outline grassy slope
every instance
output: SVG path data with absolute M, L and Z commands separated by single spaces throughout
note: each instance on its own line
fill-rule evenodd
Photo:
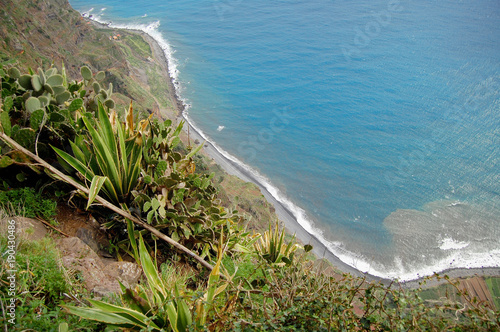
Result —
M 118 40 L 110 38 L 118 32 L 108 29 L 98 29 L 81 17 L 79 13 L 72 9 L 67 0 L 46 0 L 37 2 L 25 0 L 0 0 L 0 6 L 9 10 L 0 11 L 0 63 L 14 58 L 20 68 L 47 68 L 52 64 L 61 69 L 63 61 L 69 76 L 74 79 L 80 79 L 79 68 L 83 65 L 87 65 L 95 72 L 102 70 L 106 72 L 106 84 L 113 83 L 114 91 L 113 99 L 117 102 L 120 108 L 128 106 L 130 99 L 134 100 L 135 109 L 141 112 L 152 112 L 160 108 L 172 108 L 174 104 L 169 98 L 168 86 L 164 84 L 161 89 L 155 89 L 156 97 L 152 95 L 146 81 L 142 83 L 144 78 L 139 71 L 146 70 L 152 73 L 158 70 L 158 66 L 151 61 L 151 50 L 142 37 L 128 33 L 122 33 L 123 37 Z
M 485 278 L 486 283 L 492 295 L 497 310 L 500 310 L 500 278 L 490 277 L 489 278 Z

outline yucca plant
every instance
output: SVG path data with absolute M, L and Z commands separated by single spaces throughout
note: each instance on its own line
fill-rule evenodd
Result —
M 194 326 L 201 327 L 206 325 L 208 316 L 213 306 L 215 297 L 223 291 L 229 283 L 225 282 L 219 288 L 220 270 L 224 248 L 219 246 L 217 262 L 209 277 L 207 287 L 202 298 L 196 299 L 191 305 L 187 302 L 190 297 L 181 295 L 176 285 L 172 291 L 168 288 L 147 250 L 142 237 L 140 235 L 138 250 L 142 268 L 146 277 L 148 286 L 138 286 L 134 289 L 127 289 L 122 285 L 121 305 L 116 305 L 94 300 L 89 300 L 93 307 L 89 308 L 73 307 L 69 306 L 64 308 L 69 312 L 85 319 L 100 321 L 116 327 L 134 331 L 165 331 L 171 329 L 176 332 L 183 332 Z M 193 316 L 191 309 L 195 312 Z
M 274 232 L 269 223 L 269 230 L 263 233 L 260 237 L 254 244 L 257 253 L 263 258 L 271 264 L 290 265 L 293 260 L 294 252 L 301 247 L 295 240 L 295 235 L 293 236 L 291 241 L 287 244 L 285 241 L 285 232 L 283 228 L 280 233 L 278 221 L 276 221 Z
M 126 203 L 131 192 L 137 184 L 141 168 L 142 154 L 142 131 L 134 131 L 133 117 L 129 116 L 133 111 L 131 106 L 127 118 L 127 128 L 116 120 L 116 112 L 112 112 L 109 119 L 104 106 L 99 101 L 96 121 L 91 117 L 83 116 L 82 119 L 89 133 L 88 138 L 80 136 L 76 138 L 75 142 L 70 142 L 73 155 L 54 147 L 53 148 L 60 157 L 75 170 L 79 173 L 82 181 L 91 183 L 91 196 L 89 200 L 90 206 L 93 197 L 102 190 L 103 196 L 115 204 Z

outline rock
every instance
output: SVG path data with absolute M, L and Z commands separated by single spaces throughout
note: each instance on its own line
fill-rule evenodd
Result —
M 106 266 L 106 273 L 119 281 L 126 287 L 130 288 L 137 284 L 142 273 L 142 269 L 135 263 L 122 261 L 116 262 L 116 261 L 111 263 Z
M 18 217 L 10 217 L 0 220 L 0 230 L 2 234 L 8 234 L 8 226 L 13 224 L 11 221 L 14 221 L 13 225 L 15 226 L 16 232 L 16 238 L 17 242 L 20 239 L 33 241 L 43 239 L 47 233 L 45 226 L 39 221 L 34 219 L 23 217 L 16 216 Z
M 99 246 L 96 240 L 95 241 L 96 236 L 95 232 L 89 229 L 80 227 L 82 228 L 77 229 L 75 236 L 79 238 L 80 239 L 91 248 L 94 252 L 98 253 L 99 251 Z
M 62 264 L 68 269 L 79 271 L 83 276 L 83 280 L 86 288 L 98 298 L 115 293 L 119 293 L 121 290 L 118 282 L 112 277 L 105 273 L 105 267 L 100 258 L 90 247 L 77 237 L 71 237 L 58 240 L 59 249 L 62 255 Z
M 68 269 L 79 271 L 82 275 L 85 286 L 89 291 L 93 292 L 96 298 L 100 298 L 122 292 L 118 280 L 127 287 L 133 287 L 138 281 L 141 275 L 142 271 L 138 265 L 134 263 L 122 261 L 120 262 L 107 260 L 103 261 L 92 248 L 78 237 L 71 237 L 58 240 L 58 248 L 61 252 L 63 265 Z M 83 228 L 78 230 L 82 236 L 89 236 L 92 232 Z M 97 244 L 91 237 L 89 242 Z
M 95 298 L 100 298 L 122 292 L 118 280 L 126 287 L 132 287 L 137 284 L 143 270 L 137 264 L 130 262 L 112 260 L 108 259 L 103 260 L 97 253 L 100 246 L 97 239 L 97 232 L 91 229 L 81 227 L 76 230 L 76 237 L 63 238 L 56 241 L 57 247 L 61 254 L 61 259 L 65 268 L 71 270 L 81 273 L 85 287 L 94 294 Z M 14 226 L 16 233 L 16 241 L 22 240 L 35 241 L 40 240 L 46 236 L 47 231 L 44 225 L 38 220 L 22 217 L 8 217 L 0 220 L 0 231 L 4 234 L 8 235 L 9 226 Z
M 18 39 L 13 39 L 11 42 L 12 47 L 13 47 L 16 52 L 20 52 L 24 49 L 22 45 Z

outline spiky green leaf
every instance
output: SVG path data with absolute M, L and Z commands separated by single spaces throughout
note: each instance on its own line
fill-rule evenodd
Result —
M 139 253 L 140 257 L 141 265 L 148 281 L 148 284 L 153 294 L 161 294 L 162 298 L 167 298 L 168 294 L 165 286 L 162 280 L 159 276 L 158 271 L 156 267 L 152 261 L 150 256 L 145 246 L 144 241 L 140 234 L 139 241 Z
M 177 311 L 173 303 L 171 302 L 167 304 L 167 313 L 168 319 L 170 323 L 171 327 L 174 332 L 179 332 L 179 330 L 177 326 L 177 317 L 178 319 Z
M 138 249 L 137 242 L 135 236 L 135 231 L 133 222 L 131 220 L 127 219 L 127 229 L 129 237 L 130 244 L 131 244 L 134 256 L 134 258 L 139 265 L 140 263 L 140 257 Z
M 187 328 L 191 325 L 192 321 L 191 313 L 186 303 L 183 299 L 179 299 L 178 301 L 177 299 L 177 329 L 180 331 L 187 331 Z
M 59 156 L 67 163 L 85 177 L 88 181 L 92 181 L 95 175 L 88 167 L 79 160 L 65 152 L 57 148 L 52 146 L 52 147 Z
M 86 209 L 88 209 L 95 199 L 104 184 L 108 179 L 107 177 L 99 176 L 95 176 L 92 180 L 90 188 L 89 193 L 88 203 Z
M 137 326 L 144 328 L 148 325 L 138 325 L 136 321 L 129 318 L 129 316 L 120 313 L 106 312 L 102 310 L 94 308 L 87 308 L 73 307 L 67 306 L 69 307 L 64 307 L 72 314 L 76 315 L 85 319 L 97 321 L 102 322 L 107 324 L 111 324 L 126 328 L 131 328 Z

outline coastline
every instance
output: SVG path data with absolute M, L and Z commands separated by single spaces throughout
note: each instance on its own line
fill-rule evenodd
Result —
M 268 202 L 274 206 L 279 219 L 290 234 L 296 234 L 297 239 L 304 244 L 312 244 L 314 254 L 319 258 L 325 258 L 336 268 L 345 273 L 349 273 L 355 276 L 364 277 L 368 281 L 376 281 L 385 284 L 390 284 L 393 280 L 380 277 L 362 272 L 343 262 L 336 256 L 317 238 L 302 226 L 292 211 L 272 194 L 251 171 L 245 168 L 236 161 L 229 158 L 221 152 L 215 143 L 204 137 L 200 130 L 193 124 L 185 113 L 185 105 L 178 94 L 178 90 L 175 84 L 175 80 L 170 73 L 168 60 L 164 50 L 156 39 L 144 31 L 135 29 L 126 29 L 127 31 L 141 35 L 149 44 L 156 60 L 167 74 L 168 78 L 168 85 L 170 96 L 175 105 L 175 111 L 160 110 L 162 116 L 170 118 L 176 122 L 185 121 L 184 131 L 189 133 L 190 138 L 204 143 L 204 152 L 218 164 L 228 173 L 236 176 L 243 180 L 257 185 Z M 500 267 L 492 268 L 455 268 L 442 271 L 438 275 L 447 275 L 451 278 L 461 278 L 475 276 L 500 276 Z M 414 280 L 404 281 L 400 283 L 404 288 L 419 288 L 420 282 L 427 277 L 422 277 Z M 99 22 L 88 19 L 100 28 L 107 28 L 119 30 L 125 28 L 115 28 Z M 426 287 L 430 287 L 447 281 L 438 282 L 435 277 L 427 281 Z
M 229 174 L 234 175 L 247 182 L 251 182 L 259 187 L 266 200 L 274 206 L 277 215 L 280 221 L 284 226 L 288 233 L 295 234 L 297 239 L 304 244 L 309 244 L 313 246 L 312 252 L 319 258 L 325 258 L 333 265 L 344 273 L 349 273 L 361 277 L 365 277 L 369 280 L 376 280 L 389 284 L 390 280 L 366 274 L 358 270 L 343 262 L 328 250 L 329 249 L 313 235 L 308 232 L 298 221 L 292 211 L 274 197 L 264 185 L 249 171 L 241 166 L 236 162 L 231 160 L 221 153 L 214 143 L 202 135 L 198 128 L 193 125 L 191 121 L 184 112 L 185 106 L 178 94 L 172 77 L 170 77 L 169 88 L 177 106 L 177 114 L 175 118 L 177 123 L 184 119 L 185 123 L 183 130 L 188 134 L 188 126 L 190 138 L 194 141 L 197 140 L 204 143 L 203 151 Z M 140 34 L 150 45 L 157 59 L 162 62 L 161 66 L 169 73 L 169 63 L 159 43 L 152 37 L 144 31 L 131 29 L 130 31 Z

